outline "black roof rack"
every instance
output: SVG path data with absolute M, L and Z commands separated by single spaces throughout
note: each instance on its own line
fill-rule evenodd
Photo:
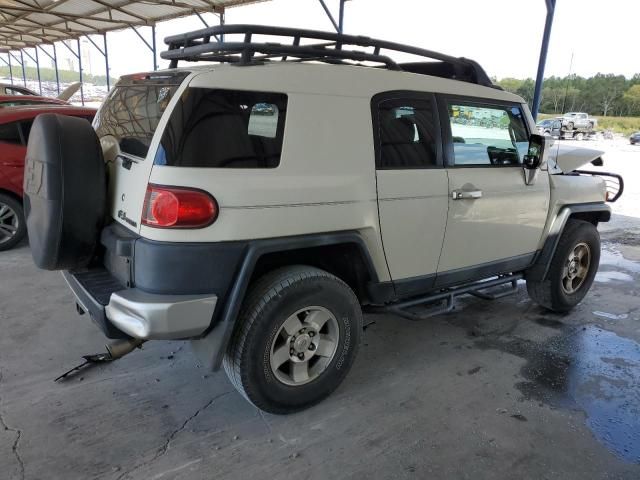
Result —
M 168 50 L 161 53 L 161 58 L 170 61 L 170 68 L 176 68 L 179 61 L 205 61 L 229 63 L 240 65 L 253 65 L 275 60 L 296 62 L 317 61 L 334 64 L 373 66 L 399 71 L 406 71 L 454 79 L 491 87 L 495 87 L 481 65 L 472 60 L 460 57 L 454 57 L 437 52 L 397 43 L 374 39 L 363 36 L 356 36 L 311 30 L 255 25 L 222 25 L 198 30 L 165 38 L 165 43 L 169 46 Z M 381 53 L 382 51 L 399 52 L 429 59 L 429 62 L 398 63 L 388 56 Z M 241 41 L 228 41 L 227 35 L 243 35 Z M 261 42 L 253 40 L 258 35 L 273 37 Z M 282 38 L 287 43 L 273 42 Z M 363 46 L 365 50 L 352 49 Z

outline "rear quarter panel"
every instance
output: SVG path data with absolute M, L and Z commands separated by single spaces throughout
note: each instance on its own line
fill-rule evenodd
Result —
M 153 166 L 149 180 L 151 183 L 194 187 L 209 191 L 219 203 L 220 213 L 215 223 L 206 228 L 186 231 L 154 228 L 142 226 L 140 232 L 146 238 L 162 241 L 212 242 L 283 237 L 307 234 L 353 230 L 360 232 L 365 240 L 380 280 L 388 280 L 388 274 L 380 240 L 375 178 L 372 124 L 369 99 L 360 97 L 346 97 L 301 93 L 289 93 L 282 157 L 278 168 L 270 169 L 189 168 L 183 167 Z

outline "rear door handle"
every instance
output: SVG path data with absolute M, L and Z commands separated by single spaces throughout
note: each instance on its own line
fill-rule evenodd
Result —
M 455 200 L 469 199 L 473 200 L 478 199 L 482 197 L 482 191 L 480 190 L 467 191 L 463 190 L 453 190 L 451 193 L 452 199 Z

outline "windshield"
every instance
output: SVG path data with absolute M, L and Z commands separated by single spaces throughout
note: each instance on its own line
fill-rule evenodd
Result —
M 97 113 L 93 124 L 99 138 L 106 136 L 113 136 L 118 142 L 122 152 L 144 158 L 147 154 L 153 135 L 163 114 L 175 92 L 189 72 L 177 72 L 168 74 L 147 74 L 124 77 L 109 94 L 103 105 Z

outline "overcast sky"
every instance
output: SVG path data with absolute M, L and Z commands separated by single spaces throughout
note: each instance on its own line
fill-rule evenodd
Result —
M 535 77 L 545 18 L 545 0 L 355 0 L 349 0 L 346 5 L 345 33 L 365 35 L 414 45 L 457 56 L 463 56 L 477 60 L 492 77 Z M 572 51 L 574 55 L 573 72 L 588 77 L 598 72 L 622 74 L 628 77 L 640 72 L 640 0 L 558 0 L 545 75 L 567 75 Z M 226 23 L 253 23 L 330 30 L 332 26 L 317 0 L 273 0 L 264 3 L 228 9 Z M 134 33 L 125 31 L 109 33 L 110 68 L 113 76 L 149 69 L 153 66 L 150 53 Z M 162 23 L 156 29 L 159 50 L 165 49 L 163 40 L 165 36 L 203 27 L 196 16 Z M 103 60 L 94 51 L 91 55 L 91 69 L 93 74 L 104 74 Z M 337 18 L 338 0 L 326 0 Z M 211 24 L 218 23 L 214 14 L 206 14 L 205 19 Z M 143 33 L 150 36 L 150 28 L 142 28 Z M 158 60 L 162 68 L 167 63 Z

